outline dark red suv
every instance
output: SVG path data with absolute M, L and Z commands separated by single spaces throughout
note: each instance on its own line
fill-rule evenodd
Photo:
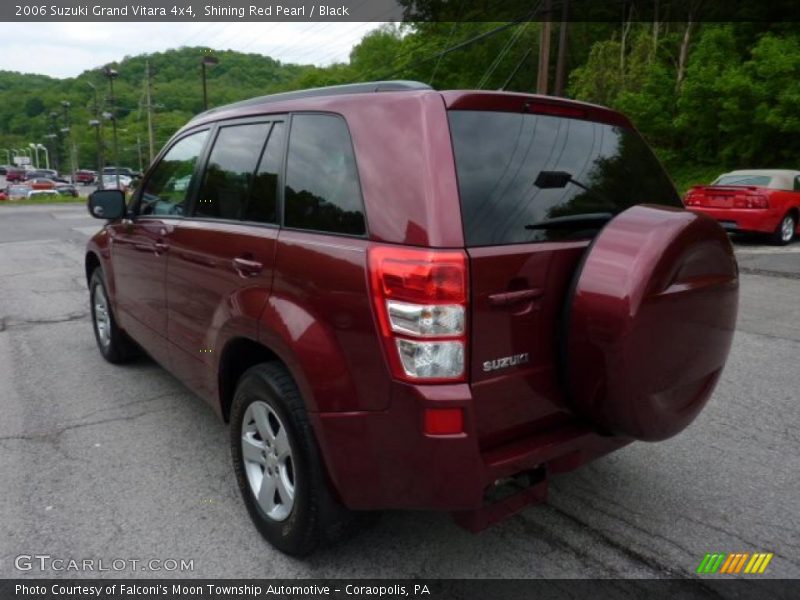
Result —
M 684 211 L 671 181 L 626 117 L 604 108 L 555 98 L 507 93 L 434 90 L 411 82 L 380 82 L 269 96 L 214 109 L 193 119 L 167 144 L 126 206 L 119 190 L 97 191 L 89 201 L 90 214 L 110 221 L 88 244 L 86 263 L 95 333 L 102 355 L 120 363 L 141 348 L 202 397 L 230 424 L 234 470 L 245 502 L 258 529 L 280 550 L 300 556 L 345 530 L 354 512 L 381 509 L 451 510 L 461 524 L 475 531 L 545 497 L 547 477 L 579 466 L 635 440 L 663 440 L 683 430 L 705 405 L 720 375 L 733 337 L 738 297 L 738 270 L 726 233 L 711 219 Z

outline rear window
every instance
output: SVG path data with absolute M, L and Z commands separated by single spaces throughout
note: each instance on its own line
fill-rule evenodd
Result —
M 722 175 L 712 185 L 746 186 L 754 186 L 769 187 L 772 177 L 761 175 Z
M 647 145 L 635 131 L 607 124 L 547 115 L 478 111 L 449 111 L 449 119 L 460 193 L 465 240 L 468 246 L 498 245 L 591 237 L 602 226 L 601 222 L 633 205 L 647 203 L 681 207 L 682 203 L 671 181 Z

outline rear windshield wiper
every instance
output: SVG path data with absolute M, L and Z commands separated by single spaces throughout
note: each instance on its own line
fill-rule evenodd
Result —
M 533 184 L 542 189 L 552 189 L 565 188 L 569 183 L 584 190 L 599 200 L 606 207 L 616 208 L 616 204 L 612 202 L 603 194 L 589 187 L 572 177 L 571 173 L 564 171 L 540 171 Z
M 576 227 L 601 227 L 614 218 L 615 214 L 605 212 L 603 213 L 590 213 L 564 216 L 541 220 L 531 224 L 525 225 L 525 230 L 560 229 L 572 229 Z

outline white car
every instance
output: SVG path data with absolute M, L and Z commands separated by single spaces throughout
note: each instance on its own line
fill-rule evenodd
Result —
M 58 198 L 61 195 L 54 189 L 40 189 L 38 190 L 31 190 L 27 192 L 27 198 L 30 199 L 38 197 L 46 196 L 50 196 Z
M 132 178 L 124 175 L 108 174 L 104 174 L 101 179 L 103 189 L 117 189 L 117 179 L 119 182 L 119 189 L 126 192 L 132 181 Z

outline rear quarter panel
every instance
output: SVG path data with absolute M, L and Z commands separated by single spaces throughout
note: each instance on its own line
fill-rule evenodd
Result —
M 283 230 L 279 235 L 272 292 L 261 318 L 259 340 L 282 358 L 294 376 L 311 412 L 330 412 L 380 410 L 388 406 L 391 379 L 375 327 L 366 273 L 366 252 L 368 240 Z

